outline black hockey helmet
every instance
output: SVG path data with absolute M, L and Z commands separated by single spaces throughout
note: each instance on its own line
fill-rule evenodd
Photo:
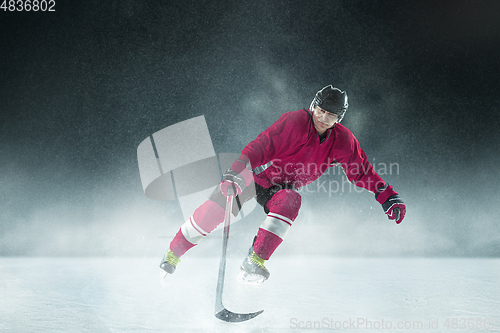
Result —
M 333 85 L 328 85 L 323 88 L 317 92 L 311 104 L 310 109 L 311 110 L 316 106 L 321 108 L 328 112 L 338 115 L 338 123 L 342 120 L 348 107 L 348 98 L 346 92 L 332 86 Z

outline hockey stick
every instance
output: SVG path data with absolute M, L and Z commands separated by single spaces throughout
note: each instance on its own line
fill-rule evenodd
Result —
M 219 269 L 217 288 L 216 292 L 215 315 L 218 319 L 228 322 L 242 322 L 253 318 L 262 313 L 263 310 L 257 312 L 242 314 L 231 312 L 225 308 L 222 302 L 222 296 L 224 283 L 226 260 L 227 246 L 229 235 L 230 220 L 234 195 L 233 189 L 230 189 L 227 197 L 225 213 L 223 235 L 222 254 L 220 262 Z

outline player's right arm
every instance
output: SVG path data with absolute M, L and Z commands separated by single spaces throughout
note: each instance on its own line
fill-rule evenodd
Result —
M 293 118 L 293 113 L 285 113 L 272 125 L 257 136 L 254 140 L 247 144 L 243 150 L 241 155 L 223 175 L 223 180 L 220 186 L 222 193 L 227 196 L 229 187 L 235 186 L 236 194 L 240 194 L 253 180 L 253 169 L 269 162 L 276 158 L 280 152 L 286 151 L 288 147 L 295 146 L 300 138 L 296 133 L 297 123 L 300 119 Z

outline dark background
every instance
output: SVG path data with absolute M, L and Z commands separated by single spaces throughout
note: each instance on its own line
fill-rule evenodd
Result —
M 284 112 L 307 107 L 317 90 L 330 83 L 348 92 L 351 105 L 343 122 L 359 140 L 371 163 L 399 163 L 399 173 L 383 176 L 401 194 L 408 207 L 408 216 L 399 227 L 386 219 L 371 193 L 344 193 L 331 197 L 312 193 L 304 194 L 303 207 L 290 241 L 284 243 L 283 253 L 317 253 L 329 255 L 389 255 L 500 256 L 498 173 L 500 139 L 499 114 L 500 2 L 496 1 L 247 1 L 56 1 L 56 12 L 0 12 L 0 255 L 160 255 L 183 221 L 176 202 L 156 202 L 143 196 L 137 164 L 136 148 L 147 136 L 172 124 L 204 114 L 216 152 L 238 152 Z M 264 215 L 260 211 L 251 227 L 256 230 Z

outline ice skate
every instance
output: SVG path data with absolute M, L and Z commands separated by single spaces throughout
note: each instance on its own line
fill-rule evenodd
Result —
M 175 270 L 177 265 L 180 261 L 180 258 L 175 255 L 171 250 L 169 250 L 160 264 L 161 272 L 163 279 L 165 276 L 169 274 L 173 274 Z
M 237 278 L 239 282 L 252 285 L 259 285 L 269 278 L 270 274 L 268 270 L 264 264 L 265 260 L 257 256 L 252 247 L 251 252 L 245 259 L 240 267 L 241 271 Z

